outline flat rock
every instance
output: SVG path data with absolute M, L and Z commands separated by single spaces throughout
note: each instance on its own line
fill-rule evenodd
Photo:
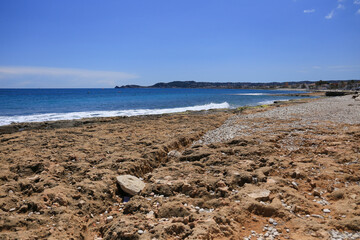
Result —
M 134 176 L 130 175 L 121 175 L 116 177 L 118 183 L 123 191 L 131 195 L 135 195 L 137 194 L 144 189 L 145 185 L 145 183 L 138 178 Z
M 258 190 L 257 190 L 249 194 L 248 195 L 248 196 L 257 200 L 267 200 L 269 198 L 270 192 L 269 190 L 264 189 L 260 189 Z

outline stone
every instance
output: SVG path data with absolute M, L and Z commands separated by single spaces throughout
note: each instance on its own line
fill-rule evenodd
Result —
M 323 209 L 323 212 L 325 213 L 329 213 L 332 212 L 328 209 Z
M 168 154 L 167 153 L 168 157 L 172 158 L 170 157 L 174 158 L 178 158 L 181 157 L 181 153 L 175 150 L 170 151 Z
M 276 181 L 274 179 L 268 178 L 267 181 L 268 184 L 276 184 Z
M 258 190 L 252 193 L 248 194 L 248 196 L 257 200 L 268 200 L 270 193 L 270 191 L 265 189 L 262 189 Z
M 134 176 L 128 175 L 121 175 L 117 177 L 117 182 L 123 191 L 131 195 L 135 195 L 142 191 L 144 189 L 145 185 L 145 183 L 138 178 Z
M 298 189 L 298 184 L 294 181 L 292 182 L 291 182 L 293 189 L 294 187 L 297 191 Z
M 113 220 L 113 216 L 108 216 L 106 219 L 107 222 L 109 222 Z
M 155 217 L 154 212 L 155 211 L 150 211 L 150 212 L 146 214 L 146 218 L 149 219 L 153 219 Z

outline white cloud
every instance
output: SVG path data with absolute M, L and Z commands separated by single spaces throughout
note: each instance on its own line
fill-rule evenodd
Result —
M 359 5 L 360 5 L 360 0 L 354 0 L 354 2 L 352 3 Z
M 319 66 L 314 66 L 311 68 L 316 69 L 321 69 L 321 67 Z
M 327 19 L 332 19 L 334 15 L 334 10 L 332 10 L 329 14 L 324 17 Z
M 38 67 L 27 67 L 17 66 L 13 67 L 5 66 L 0 66 L 0 86 L 27 87 L 100 87 L 113 87 L 120 82 L 131 79 L 139 78 L 137 75 L 123 72 L 105 71 L 100 71 L 84 69 L 60 68 Z
M 345 6 L 342 4 L 338 4 L 337 9 L 345 9 Z
M 303 11 L 305 13 L 314 13 L 315 11 L 315 9 L 308 9 Z
M 360 9 L 358 9 L 358 12 L 357 10 L 356 14 L 360 14 Z

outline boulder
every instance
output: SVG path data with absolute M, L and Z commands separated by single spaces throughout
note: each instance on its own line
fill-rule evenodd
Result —
M 116 177 L 117 182 L 122 190 L 127 193 L 131 195 L 135 195 L 137 194 L 144 189 L 145 185 L 145 183 L 137 177 L 129 175 L 121 175 Z

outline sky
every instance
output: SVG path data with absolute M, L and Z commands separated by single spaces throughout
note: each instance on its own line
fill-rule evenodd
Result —
M 158 82 L 185 81 L 234 82 L 284 82 L 310 80 L 335 80 L 360 79 L 360 0 L 164 0 L 0 0 L 0 88 L 106 88 L 128 84 L 151 85 Z

